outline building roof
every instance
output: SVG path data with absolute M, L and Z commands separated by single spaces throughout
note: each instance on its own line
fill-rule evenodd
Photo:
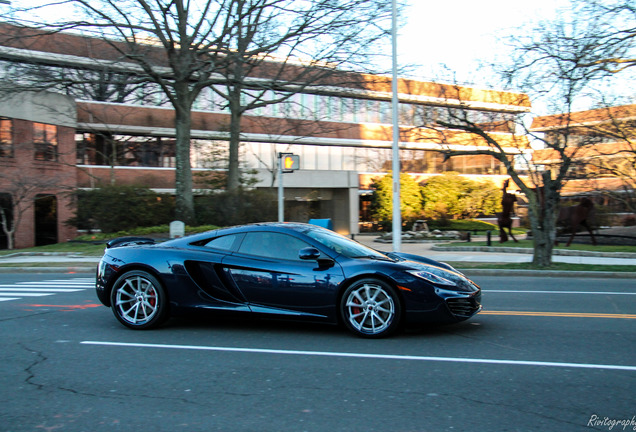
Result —
M 165 50 L 155 45 L 129 44 L 125 41 L 113 41 L 70 33 L 49 31 L 45 30 L 0 23 L 0 58 L 17 61 L 25 61 L 51 65 L 102 69 L 106 66 L 130 73 L 142 73 L 140 66 L 124 56 L 134 49 L 137 56 L 141 54 L 147 57 L 158 72 L 166 74 L 171 73 Z M 528 95 L 522 93 L 469 87 L 399 78 L 398 87 L 400 101 L 434 105 L 454 105 L 485 110 L 515 112 L 528 112 L 531 105 Z M 339 96 L 386 100 L 391 100 L 391 78 L 386 76 L 337 71 L 330 68 L 334 73 L 322 76 L 303 92 L 319 94 L 333 94 Z M 264 60 L 254 71 L 251 78 L 257 85 L 259 80 L 283 77 L 298 77 L 298 71 L 312 69 L 297 63 L 285 63 L 282 75 L 281 70 L 282 61 Z M 327 66 L 314 66 L 316 70 L 328 68 Z M 223 82 L 224 78 L 219 76 L 219 82 Z M 287 85 L 295 85 L 290 80 Z
M 537 117 L 534 117 L 530 130 L 534 132 L 539 132 L 563 129 L 566 127 L 590 127 L 618 122 L 636 121 L 636 104 L 602 108 L 591 110 Z

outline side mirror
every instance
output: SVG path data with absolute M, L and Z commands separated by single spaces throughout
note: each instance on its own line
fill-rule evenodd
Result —
M 317 260 L 320 256 L 321 254 L 319 250 L 315 248 L 311 247 L 307 247 L 300 250 L 298 255 L 301 260 Z
M 311 247 L 307 247 L 300 250 L 298 255 L 301 260 L 314 260 L 318 262 L 319 269 L 324 269 L 332 267 L 334 265 L 334 261 L 330 258 L 326 257 L 321 259 L 321 254 L 319 250 L 315 248 Z

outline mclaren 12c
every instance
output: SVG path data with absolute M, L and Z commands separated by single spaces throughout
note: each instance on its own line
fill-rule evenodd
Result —
M 450 266 L 421 256 L 401 253 L 382 253 L 322 227 L 300 223 L 261 223 L 220 229 L 158 243 L 150 239 L 131 237 L 118 238 L 109 242 L 97 270 L 96 291 L 101 303 L 111 308 L 117 320 L 131 329 L 149 329 L 159 326 L 171 316 L 186 315 L 194 310 L 201 310 L 211 314 L 223 312 L 342 324 L 356 335 L 373 338 L 383 337 L 393 333 L 403 325 L 429 323 L 452 323 L 468 319 L 481 310 L 481 288 Z

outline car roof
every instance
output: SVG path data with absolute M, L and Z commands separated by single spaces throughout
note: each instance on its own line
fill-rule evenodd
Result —
M 325 230 L 325 228 L 309 224 L 297 222 L 262 222 L 257 223 L 225 227 L 214 230 L 203 232 L 164 242 L 162 245 L 166 247 L 179 247 L 202 240 L 209 238 L 241 232 L 259 231 L 264 229 L 268 231 L 287 232 L 293 231 L 297 232 L 301 232 L 308 229 Z

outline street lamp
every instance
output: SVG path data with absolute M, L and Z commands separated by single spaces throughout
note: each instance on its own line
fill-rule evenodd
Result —
M 392 226 L 393 238 L 392 240 L 394 252 L 400 252 L 401 248 L 401 236 L 402 224 L 400 206 L 400 165 L 399 142 L 400 135 L 399 132 L 399 110 L 397 64 L 397 11 L 396 0 L 392 0 L 392 5 L 392 121 L 393 127 L 392 161 L 393 189 L 393 222 Z

